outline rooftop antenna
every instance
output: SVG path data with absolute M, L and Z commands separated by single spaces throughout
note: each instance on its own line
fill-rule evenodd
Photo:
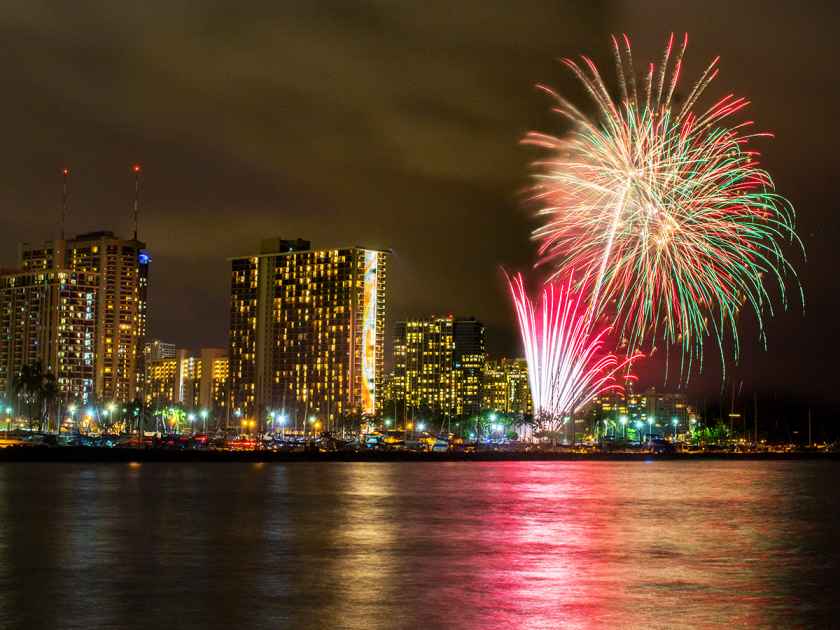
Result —
M 135 191 L 133 209 L 134 234 L 133 236 L 134 240 L 138 240 L 138 219 L 141 178 L 141 165 L 136 163 L 132 166 L 132 170 L 135 176 Z
M 61 215 L 60 222 L 60 239 L 64 241 L 65 235 L 65 220 L 68 208 L 69 196 L 69 178 L 70 172 L 69 168 L 65 167 L 62 170 L 63 183 Z

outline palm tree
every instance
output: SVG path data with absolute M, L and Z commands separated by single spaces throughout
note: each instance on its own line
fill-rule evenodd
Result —
M 49 429 L 50 425 L 49 420 L 50 412 L 53 408 L 54 404 L 58 397 L 59 389 L 55 375 L 50 372 L 42 373 L 38 389 L 38 396 L 41 406 L 41 420 L 39 424 L 39 430 L 43 430 L 43 424 Z
M 38 430 L 43 430 L 45 423 L 48 425 L 49 414 L 58 396 L 58 387 L 55 376 L 50 372 L 44 372 L 43 367 L 39 360 L 31 364 L 24 365 L 14 379 L 13 384 L 13 390 L 21 408 L 21 401 L 26 408 L 30 431 L 32 430 L 37 420 Z
M 13 386 L 14 393 L 20 405 L 21 401 L 26 408 L 30 431 L 33 428 L 36 404 L 39 397 L 39 390 L 43 374 L 40 361 L 30 364 L 24 365 L 14 379 Z
M 138 431 L 139 439 L 142 440 L 143 436 L 143 432 L 144 420 L 143 416 L 144 412 L 144 407 L 141 398 L 136 398 L 126 405 L 124 414 L 125 422 L 125 431 L 129 433 L 133 432 L 135 426 Z

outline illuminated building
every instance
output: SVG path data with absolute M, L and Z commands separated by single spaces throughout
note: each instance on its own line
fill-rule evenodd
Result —
M 40 362 L 42 370 L 53 374 L 63 399 L 85 402 L 93 395 L 95 379 L 96 294 L 99 286 L 97 274 L 58 269 L 18 272 L 0 275 L 0 388 L 10 399 L 13 393 L 14 379 L 24 366 Z
M 441 416 L 474 415 L 480 412 L 482 400 L 482 375 L 485 363 L 484 326 L 473 318 L 455 318 L 451 316 L 406 320 L 397 324 L 394 345 L 394 369 L 390 385 L 397 416 L 402 420 L 420 415 Z
M 294 423 L 313 416 L 325 419 L 328 428 L 338 419 L 350 414 L 374 414 L 379 408 L 382 379 L 388 252 L 356 247 L 335 249 L 311 250 L 308 242 L 271 239 L 262 243 L 259 254 L 231 259 L 231 310 L 229 348 L 232 411 L 243 418 L 263 422 L 269 410 L 284 410 Z
M 174 358 L 176 355 L 176 348 L 175 344 L 170 343 L 155 339 L 144 343 L 138 363 L 138 395 L 141 400 L 146 400 L 147 366 L 154 362 L 167 358 Z
M 400 420 L 422 416 L 451 416 L 455 410 L 453 371 L 455 350 L 453 331 L 454 318 L 450 315 L 445 317 L 435 317 L 397 322 L 393 349 L 394 357 L 394 368 L 390 384 L 390 394 L 397 403 L 396 412 Z
M 147 406 L 153 409 L 166 407 L 179 401 L 180 395 L 180 362 L 177 357 L 154 360 L 147 362 L 145 366 L 145 378 L 144 401 Z
M 495 360 L 487 360 L 484 367 L 482 390 L 482 408 L 488 410 L 509 414 L 530 414 L 532 406 L 528 376 L 527 361 L 522 358 L 513 359 L 507 358 L 502 358 Z
M 684 393 L 667 392 L 658 392 L 653 387 L 640 395 L 633 392 L 632 383 L 625 384 L 626 394 L 619 392 L 608 392 L 592 399 L 590 409 L 590 416 L 596 426 L 605 421 L 613 428 L 625 435 L 635 435 L 636 422 L 642 422 L 646 432 L 649 428 L 654 434 L 669 435 L 674 429 L 674 419 L 677 432 L 687 430 L 698 418 L 694 408 L 687 402 Z
M 143 242 L 118 238 L 112 232 L 102 231 L 80 235 L 70 240 L 60 239 L 46 242 L 38 247 L 24 243 L 21 248 L 20 262 L 24 270 L 33 271 L 64 268 L 81 273 L 96 273 L 99 280 L 96 310 L 96 369 L 94 389 L 97 399 L 124 402 L 132 400 L 138 395 L 142 381 L 142 350 L 146 332 L 146 320 L 148 277 L 150 258 Z
M 223 349 L 213 348 L 201 349 L 199 356 L 193 356 L 186 350 L 177 350 L 174 357 L 151 360 L 146 364 L 146 377 L 145 404 L 154 410 L 174 405 L 180 405 L 187 409 L 206 410 L 212 413 L 214 417 L 222 418 L 227 416 L 227 392 L 228 360 Z
M 228 390 L 227 386 L 229 373 L 229 361 L 225 350 L 220 348 L 205 348 L 200 351 L 200 383 L 198 397 L 199 407 L 210 410 L 219 417 L 227 417 L 228 399 Z
M 454 321 L 453 327 L 454 349 L 453 362 L 453 374 L 455 390 L 455 415 L 462 415 L 471 416 L 479 413 L 481 409 L 482 395 L 482 378 L 486 356 L 485 351 L 485 330 L 483 325 L 474 318 L 459 318 Z

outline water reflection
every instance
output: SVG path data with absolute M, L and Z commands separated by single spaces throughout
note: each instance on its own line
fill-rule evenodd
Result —
M 733 623 L 752 626 L 829 625 L 833 622 L 840 550 L 832 527 L 840 512 L 835 464 L 798 462 L 512 463 L 460 464 L 273 464 L 0 465 L 0 627 L 339 627 L 343 628 L 494 627 L 548 628 L 713 626 Z

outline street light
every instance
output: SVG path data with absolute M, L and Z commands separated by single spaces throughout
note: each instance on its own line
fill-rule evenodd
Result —
M 676 440 L 678 423 L 679 423 L 678 419 L 679 418 L 676 417 L 672 418 L 673 431 L 674 435 L 674 440 Z
M 621 425 L 622 425 L 622 439 L 625 440 L 626 438 L 626 426 L 628 421 L 628 417 L 626 415 L 622 415 L 619 420 Z
M 393 423 L 393 420 L 389 418 L 385 419 L 384 423 L 386 427 L 391 427 Z
M 636 421 L 635 424 L 638 433 L 639 445 L 643 444 L 642 443 L 642 429 L 644 425 L 641 421 Z
M 203 431 L 206 435 L 207 431 L 207 419 L 209 414 L 207 409 L 203 409 L 200 411 L 200 415 L 203 421 Z
M 420 431 L 424 431 L 425 429 L 425 423 L 423 422 L 418 422 L 417 427 L 418 430 Z
M 77 410 L 77 406 L 73 403 L 71 403 L 67 408 L 67 410 L 69 414 L 70 424 L 72 425 L 75 421 L 74 417 Z M 7 412 L 8 414 L 8 410 L 7 408 Z
M 652 418 L 648 418 L 647 423 L 648 421 L 648 441 L 650 441 L 651 440 L 652 426 L 654 419 Z

